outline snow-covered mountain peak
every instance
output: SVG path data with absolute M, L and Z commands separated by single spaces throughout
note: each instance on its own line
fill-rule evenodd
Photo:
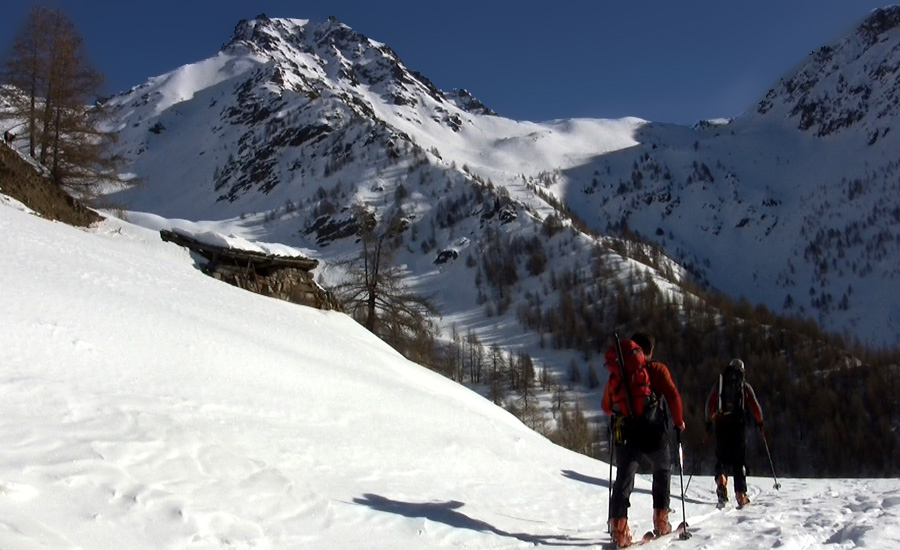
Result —
M 758 104 L 756 114 L 777 120 L 784 121 L 800 130 L 821 137 L 838 134 L 851 129 L 866 136 L 868 143 L 873 144 L 890 131 L 891 121 L 900 111 L 900 6 L 892 6 L 874 11 L 850 32 L 839 39 L 816 50 L 794 70 L 783 76 Z
M 900 5 L 895 5 L 875 10 L 857 27 L 857 35 L 866 40 L 871 45 L 888 38 L 882 35 L 887 32 L 900 26 Z
M 463 242 L 473 257 L 489 254 L 484 223 L 502 209 L 522 233 L 536 238 L 531 222 L 573 214 L 597 233 L 631 231 L 651 240 L 703 284 L 789 314 L 814 317 L 827 329 L 882 344 L 900 334 L 900 307 L 883 299 L 896 280 L 896 155 L 900 134 L 889 129 L 900 119 L 900 30 L 897 7 L 875 11 L 851 32 L 819 50 L 783 77 L 756 109 L 731 121 L 708 121 L 695 127 L 653 124 L 639 119 L 518 122 L 498 116 L 464 89 L 441 92 L 426 77 L 406 67 L 389 46 L 368 38 L 333 18 L 324 22 L 260 17 L 238 23 L 232 40 L 213 58 L 179 68 L 109 101 L 120 139 L 118 152 L 146 184 L 113 198 L 133 209 L 189 220 L 241 219 L 240 235 L 309 248 L 331 246 L 354 233 L 345 207 L 357 201 L 382 209 L 402 202 L 417 239 L 402 260 L 414 275 L 430 273 L 428 284 L 441 289 L 444 272 L 434 272 L 434 256 Z M 447 296 L 463 317 L 479 307 Z M 591 257 L 588 245 L 565 258 Z
M 297 47 L 305 44 L 305 31 L 309 20 L 279 18 L 270 20 L 265 14 L 261 14 L 255 18 L 242 20 L 236 26 L 231 40 L 221 50 L 232 54 L 244 51 L 250 51 L 261 54 L 277 52 L 286 45 Z
M 320 24 L 301 19 L 269 18 L 262 14 L 253 19 L 241 21 L 236 27 L 232 38 L 222 51 L 230 54 L 260 56 L 278 66 L 277 74 L 288 75 L 286 81 L 316 79 L 328 81 L 330 89 L 339 89 L 368 102 L 363 96 L 367 90 L 380 96 L 392 105 L 414 107 L 421 102 L 420 95 L 430 97 L 434 103 L 445 106 L 451 105 L 439 90 L 424 76 L 405 67 L 397 54 L 388 46 L 362 35 L 332 16 Z M 465 92 L 464 99 L 451 104 L 462 110 L 471 109 L 479 114 L 493 112 Z M 309 86 L 299 86 L 308 91 Z M 279 77 L 278 84 L 284 84 Z

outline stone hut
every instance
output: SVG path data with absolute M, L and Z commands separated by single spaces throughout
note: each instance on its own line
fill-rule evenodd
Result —
M 283 300 L 324 310 L 333 310 L 342 311 L 342 306 L 335 296 L 318 285 L 310 272 L 319 265 L 317 260 L 299 256 L 283 256 L 210 244 L 203 242 L 184 233 L 161 229 L 160 234 L 162 240 L 180 245 L 193 251 L 207 259 L 207 263 L 201 268 L 203 272 L 219 280 L 249 291 Z

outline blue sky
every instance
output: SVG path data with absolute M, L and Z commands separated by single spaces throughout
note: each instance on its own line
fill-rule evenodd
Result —
M 392 48 L 408 68 L 421 72 L 442 90 L 464 88 L 501 115 L 512 119 L 541 121 L 562 118 L 616 118 L 632 115 L 657 122 L 693 123 L 700 119 L 736 116 L 753 105 L 781 75 L 815 49 L 850 28 L 872 10 L 892 2 L 859 0 L 688 0 L 504 1 L 494 0 L 443 2 L 415 0 L 281 0 L 237 1 L 163 0 L 139 2 L 99 0 L 19 0 L 4 8 L 0 26 L 0 49 L 4 59 L 32 4 L 58 7 L 77 24 L 93 66 L 107 77 L 107 95 L 119 92 L 180 66 L 212 56 L 229 39 L 237 22 L 264 13 L 270 17 L 288 17 L 318 21 L 333 15 L 353 29 Z

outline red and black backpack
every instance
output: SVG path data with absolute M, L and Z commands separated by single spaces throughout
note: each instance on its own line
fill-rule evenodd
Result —
M 609 383 L 612 388 L 613 409 L 621 415 L 638 417 L 643 415 L 648 402 L 650 402 L 652 393 L 649 374 L 646 365 L 646 359 L 642 348 L 632 340 L 619 340 L 624 365 L 620 366 L 617 351 L 615 345 L 610 346 L 606 352 L 605 357 L 606 367 L 609 371 Z

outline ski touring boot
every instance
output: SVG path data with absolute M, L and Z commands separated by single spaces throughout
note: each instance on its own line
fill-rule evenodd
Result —
M 721 509 L 725 507 L 728 503 L 728 499 L 727 478 L 723 475 L 719 475 L 715 478 L 717 487 L 716 490 L 717 500 L 718 498 L 717 508 Z
M 681 534 L 685 540 L 691 536 L 686 533 L 686 525 L 683 521 L 674 531 L 669 520 L 669 514 L 671 510 L 667 509 L 654 509 L 653 514 L 653 529 L 645 534 L 641 539 L 640 544 L 644 544 L 654 540 L 677 532 Z
M 611 518 L 611 533 L 614 544 L 618 548 L 625 548 L 631 546 L 632 540 L 627 518 L 625 517 Z
M 672 532 L 672 526 L 668 519 L 669 513 L 669 509 L 654 509 L 653 514 L 653 533 L 655 537 L 666 535 Z

